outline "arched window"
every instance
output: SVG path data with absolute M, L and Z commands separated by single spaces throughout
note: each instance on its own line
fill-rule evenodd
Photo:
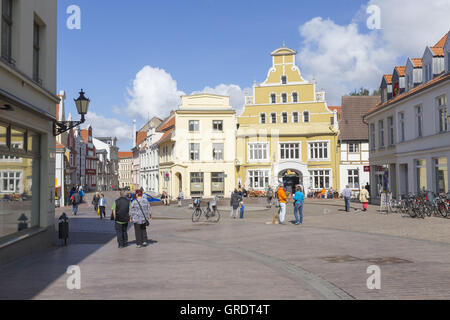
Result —
M 281 79 L 281 83 L 283 84 L 287 84 L 287 76 L 282 76 Z
M 299 93 L 295 92 L 293 93 L 292 94 L 292 102 L 297 103 L 298 101 L 298 94 Z
M 282 95 L 282 103 L 287 103 L 287 95 L 288 94 L 284 93 Z
M 283 112 L 282 115 L 282 123 L 288 123 L 288 114 L 287 112 Z
M 271 113 L 271 123 L 275 124 L 276 122 L 276 113 Z
M 303 114 L 303 122 L 307 123 L 310 122 L 310 115 L 308 111 L 304 111 Z
M 294 123 L 298 123 L 299 121 L 299 117 L 298 112 L 293 112 L 292 117 L 293 124 Z
M 265 124 L 266 122 L 266 115 L 265 113 L 261 113 L 260 116 L 260 122 L 261 124 Z
M 271 103 L 274 104 L 276 103 L 276 95 L 275 94 L 271 94 Z

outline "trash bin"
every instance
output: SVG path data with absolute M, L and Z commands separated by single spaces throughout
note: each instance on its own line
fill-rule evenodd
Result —
M 58 221 L 59 239 L 64 240 L 64 245 L 67 245 L 67 240 L 69 236 L 69 219 L 65 213 L 63 213 L 60 217 Z

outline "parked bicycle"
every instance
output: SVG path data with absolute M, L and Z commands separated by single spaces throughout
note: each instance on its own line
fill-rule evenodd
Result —
M 217 223 L 220 219 L 220 214 L 217 208 L 217 205 L 219 197 L 217 195 L 212 202 L 207 202 L 207 206 L 204 208 L 201 207 L 201 203 L 202 203 L 200 198 L 194 198 L 193 204 L 194 210 L 192 216 L 192 220 L 194 223 L 199 221 L 202 215 L 206 218 L 207 221 L 212 221 L 210 222 Z

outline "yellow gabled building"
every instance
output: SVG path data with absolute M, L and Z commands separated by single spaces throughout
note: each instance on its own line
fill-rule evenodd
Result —
M 295 62 L 296 51 L 288 48 L 282 47 L 272 52 L 272 65 L 264 82 L 253 86 L 253 96 L 246 97 L 244 111 L 238 118 L 238 127 L 236 145 L 236 184 L 243 186 L 251 190 L 265 190 L 269 185 L 276 186 L 280 181 L 285 184 L 287 191 L 291 192 L 297 184 L 303 185 L 306 191 L 332 187 L 339 190 L 339 162 L 338 137 L 339 131 L 336 111 L 331 111 L 326 104 L 324 92 L 316 92 L 315 82 L 309 82 L 302 78 L 300 71 Z

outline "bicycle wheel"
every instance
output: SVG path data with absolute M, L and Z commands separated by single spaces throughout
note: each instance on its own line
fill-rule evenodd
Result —
M 202 212 L 202 211 L 200 208 L 196 208 L 193 213 L 192 217 L 192 221 L 194 222 L 198 222 L 201 216 Z
M 438 210 L 439 212 L 444 218 L 448 216 L 448 211 L 449 211 L 446 205 L 442 203 L 442 204 L 439 205 L 439 210 Z
M 216 208 L 211 214 L 210 212 L 210 216 L 209 220 L 212 222 L 217 223 L 220 219 L 220 214 L 218 210 Z
M 428 203 L 423 207 L 425 207 L 425 211 L 428 217 L 431 217 L 434 211 L 432 205 L 433 204 Z

